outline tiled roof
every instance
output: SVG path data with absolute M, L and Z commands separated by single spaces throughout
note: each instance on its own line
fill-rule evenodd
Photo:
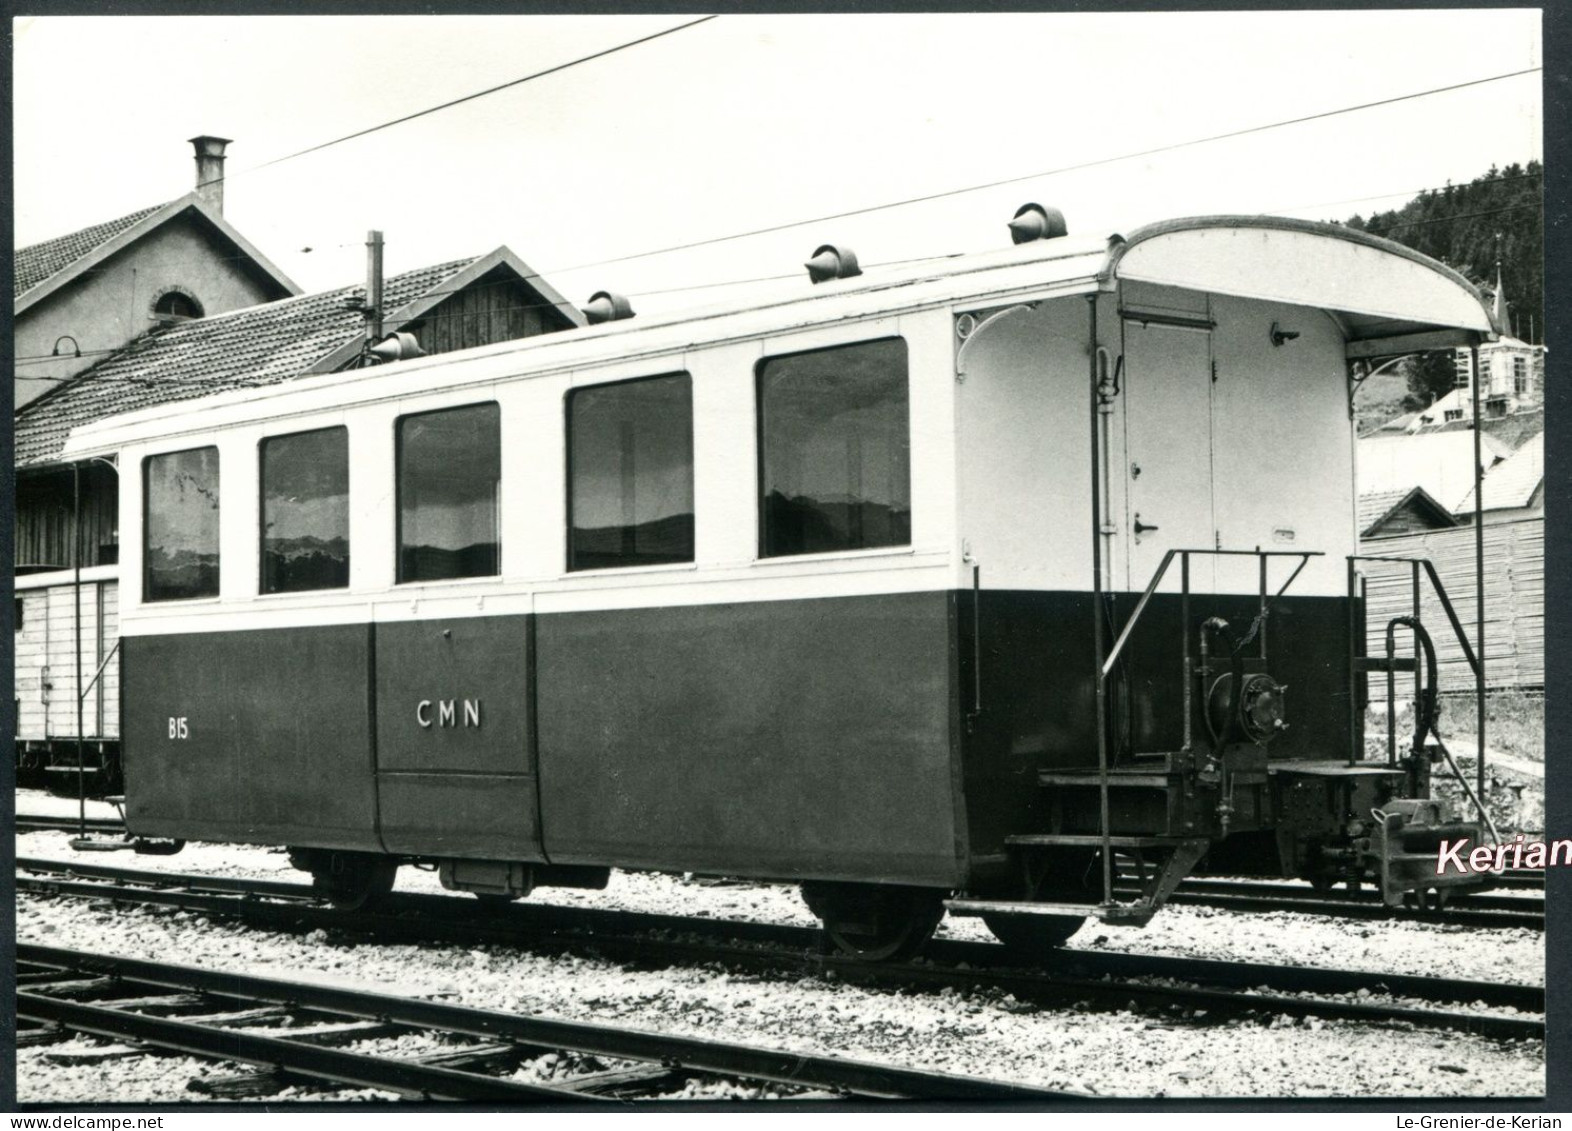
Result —
M 14 256 L 15 268 L 14 299 L 72 264 L 98 247 L 133 227 L 165 206 L 161 204 L 135 212 L 117 219 L 17 250 Z
M 1416 486 L 1422 487 L 1445 511 L 1455 506 L 1460 498 L 1472 489 L 1474 436 L 1470 432 L 1426 431 L 1407 435 L 1382 433 L 1360 438 L 1357 445 L 1358 480 L 1362 494 L 1400 489 L 1406 492 Z M 1506 445 L 1485 432 L 1480 438 L 1483 458 L 1487 468 L 1511 453 Z
M 1542 433 L 1544 426 L 1544 411 L 1542 407 L 1517 411 L 1502 417 L 1481 417 L 1481 428 L 1486 435 L 1500 441 L 1513 450 L 1517 450 L 1529 440 Z M 1446 423 L 1437 431 L 1465 431 L 1471 429 L 1471 419 Z
M 1483 478 L 1483 511 L 1528 507 L 1544 479 L 1543 432 L 1539 432 L 1505 460 L 1489 470 Z M 1471 514 L 1474 509 L 1474 494 L 1471 488 L 1453 512 L 1459 515 Z
M 188 322 L 137 340 L 53 392 L 22 408 L 15 421 L 15 460 L 18 467 L 55 462 L 72 427 L 167 402 L 193 398 L 242 387 L 278 383 L 304 374 L 312 364 L 365 328 L 361 314 L 345 306 L 346 298 L 362 289 L 350 286 L 331 291 L 296 297 Z M 384 308 L 393 312 L 427 293 L 474 261 L 465 259 L 391 276 L 384 284 Z

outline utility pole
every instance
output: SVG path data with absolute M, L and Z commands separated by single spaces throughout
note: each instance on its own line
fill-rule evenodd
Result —
M 383 233 L 379 230 L 370 230 L 367 237 L 367 345 L 375 344 L 383 335 Z

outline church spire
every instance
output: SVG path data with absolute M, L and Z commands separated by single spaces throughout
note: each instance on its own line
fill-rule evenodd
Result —
M 1504 293 L 1501 253 L 1502 233 L 1496 233 L 1497 256 L 1495 265 L 1496 269 L 1495 291 L 1492 314 L 1501 334 L 1505 336 L 1512 336 L 1508 305 Z

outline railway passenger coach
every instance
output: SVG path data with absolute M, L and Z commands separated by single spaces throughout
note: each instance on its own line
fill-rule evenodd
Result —
M 79 429 L 68 453 L 118 456 L 124 561 L 122 706 L 127 825 L 137 837 L 279 844 L 345 907 L 387 890 L 399 862 L 435 863 L 448 887 L 506 899 L 550 883 L 598 887 L 613 866 L 794 881 L 842 948 L 887 957 L 920 945 L 945 911 L 981 915 L 1005 941 L 1035 947 L 1062 940 L 1086 917 L 1143 923 L 1193 867 L 1381 884 L 1387 898 L 1434 886 L 1434 838 L 1479 832 L 1430 803 L 1424 745 L 1367 752 L 1361 716 L 1368 672 L 1423 672 L 1410 656 L 1365 657 L 1355 523 L 1353 371 L 1364 360 L 1494 337 L 1480 294 L 1457 274 L 1400 246 L 1342 228 L 1254 216 L 1172 221 L 1101 241 L 1067 237 L 1055 211 L 1027 205 L 1012 225 L 1016 247 L 859 273 L 848 250 L 821 247 L 802 283 L 748 303 L 641 320 L 613 295 L 596 296 L 587 329 L 166 405 Z

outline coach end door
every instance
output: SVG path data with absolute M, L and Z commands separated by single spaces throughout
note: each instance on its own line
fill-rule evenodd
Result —
M 1136 592 L 1145 588 L 1170 548 L 1211 548 L 1215 546 L 1211 438 L 1211 341 L 1206 330 L 1127 320 L 1124 327 L 1125 479 L 1125 560 L 1128 570 L 1126 586 Z M 1191 564 L 1192 587 L 1210 587 L 1211 559 L 1197 558 Z M 1177 561 L 1165 579 L 1163 591 L 1178 591 L 1180 581 Z

